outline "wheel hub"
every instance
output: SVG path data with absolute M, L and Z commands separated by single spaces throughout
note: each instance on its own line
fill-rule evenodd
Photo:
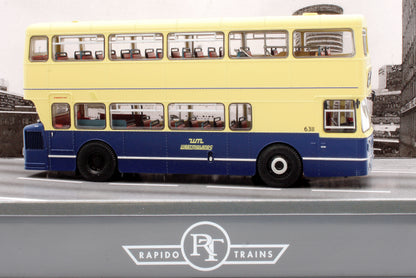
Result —
M 286 160 L 284 158 L 280 157 L 276 157 L 272 160 L 271 165 L 271 169 L 274 174 L 279 175 L 283 175 L 288 169 L 288 164 Z

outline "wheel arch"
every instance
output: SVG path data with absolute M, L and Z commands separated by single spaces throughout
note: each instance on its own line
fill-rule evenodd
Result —
M 92 139 L 94 140 L 89 140 L 82 143 L 79 147 L 77 151 L 76 156 L 78 158 L 80 151 L 85 147 L 86 147 L 91 144 L 96 143 L 102 144 L 106 146 L 114 155 L 116 162 L 116 170 L 119 171 L 118 164 L 118 157 L 116 152 L 112 146 L 108 143 L 106 141 L 97 139 Z M 76 159 L 76 171 L 79 172 L 78 165 L 78 159 Z
M 273 142 L 264 146 L 258 153 L 256 159 L 256 164 L 258 163 L 260 155 L 267 149 L 273 146 L 280 145 L 282 145 L 292 149 L 298 156 L 300 159 L 302 166 L 302 173 L 303 171 L 303 159 L 298 150 L 293 146 L 285 142 Z

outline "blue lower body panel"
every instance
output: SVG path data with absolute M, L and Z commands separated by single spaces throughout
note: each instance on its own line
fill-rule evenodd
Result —
M 252 175 L 256 173 L 257 158 L 262 150 L 270 144 L 279 143 L 288 145 L 297 151 L 302 160 L 304 176 L 311 177 L 348 176 L 367 175 L 371 169 L 372 157 L 372 137 L 355 139 L 320 138 L 318 134 L 304 133 L 292 133 L 196 132 L 188 132 L 184 131 L 176 132 L 128 132 L 116 131 L 112 132 L 90 131 L 43 131 L 43 126 L 31 127 L 31 131 L 36 130 L 43 135 L 43 148 L 37 149 L 25 149 L 25 160 L 26 169 L 42 170 L 75 171 L 77 154 L 81 147 L 92 141 L 100 141 L 109 145 L 114 151 L 117 157 L 119 171 L 123 173 L 163 173 L 188 174 Z M 31 140 L 26 135 L 24 140 Z M 24 145 L 31 147 L 29 143 Z

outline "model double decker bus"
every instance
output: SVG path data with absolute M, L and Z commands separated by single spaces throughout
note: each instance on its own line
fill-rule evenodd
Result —
M 32 170 L 76 171 L 89 181 L 107 181 L 116 173 L 206 174 L 258 176 L 268 185 L 284 187 L 294 185 L 302 175 L 310 177 L 351 176 L 367 175 L 371 169 L 372 157 L 372 134 L 366 98 L 370 92 L 371 75 L 365 23 L 361 16 L 334 15 L 305 15 L 301 16 L 236 19 L 173 20 L 124 22 L 79 22 L 34 25 L 27 28 L 24 65 L 25 81 L 25 98 L 34 101 L 41 122 L 24 128 L 24 143 L 25 169 Z

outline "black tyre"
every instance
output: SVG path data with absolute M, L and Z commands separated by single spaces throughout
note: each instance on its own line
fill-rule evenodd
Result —
M 100 182 L 107 181 L 112 178 L 116 171 L 117 165 L 117 160 L 116 156 L 111 148 L 107 145 L 103 143 L 99 142 L 92 142 L 82 147 L 78 154 L 77 161 L 77 165 L 79 173 L 87 180 L 92 181 Z
M 300 178 L 303 172 L 301 159 L 295 150 L 285 145 L 272 145 L 261 152 L 257 161 L 257 174 L 266 185 L 277 187 L 289 187 L 294 185 Z

